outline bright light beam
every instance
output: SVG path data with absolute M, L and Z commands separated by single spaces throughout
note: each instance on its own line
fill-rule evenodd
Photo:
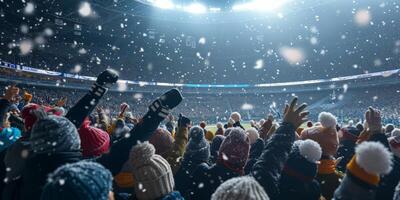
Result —
M 199 3 L 193 3 L 189 5 L 184 7 L 184 11 L 191 13 L 198 14 L 206 13 L 207 11 L 207 7 Z
M 153 5 L 156 7 L 163 9 L 173 9 L 175 6 L 173 2 L 169 0 L 154 0 Z
M 255 0 L 248 2 L 234 5 L 232 8 L 233 11 L 270 11 L 275 10 L 283 6 L 289 0 L 278 0 L 280 1 L 274 0 Z

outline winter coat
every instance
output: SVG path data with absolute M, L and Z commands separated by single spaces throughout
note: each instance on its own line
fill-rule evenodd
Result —
M 301 180 L 290 176 L 284 175 L 283 174 L 279 182 L 279 191 L 280 189 L 279 197 L 276 199 L 281 200 L 299 199 L 304 200 L 319 200 L 321 195 L 320 188 L 318 181 L 314 180 L 314 179 L 310 181 Z
M 334 193 L 334 200 L 371 200 L 375 199 L 376 189 L 374 186 L 367 184 L 355 176 L 347 172 L 341 183 Z
M 263 152 L 253 167 L 251 174 L 263 187 L 266 192 L 271 199 L 277 199 L 279 195 L 279 190 L 278 185 L 281 173 L 284 165 L 292 148 L 295 138 L 295 127 L 288 123 L 282 123 L 282 125 L 277 129 L 275 134 L 266 142 Z
M 184 155 L 185 149 L 188 142 L 188 128 L 184 127 L 181 127 L 177 128 L 177 133 L 175 134 L 175 138 L 172 149 L 167 153 L 166 159 L 170 165 L 172 170 L 173 174 L 176 174 L 180 167 L 181 163 L 182 156 Z
M 261 154 L 264 148 L 264 141 L 260 138 L 258 138 L 255 143 L 251 145 L 250 150 L 249 157 L 245 166 L 244 170 L 246 175 L 250 173 L 254 165 Z
M 210 199 L 212 195 L 215 191 L 222 183 L 231 178 L 241 176 L 238 172 L 233 171 L 220 164 L 217 161 L 217 164 L 210 166 L 204 163 L 198 166 L 193 175 L 193 179 L 185 183 L 190 186 L 190 198 L 186 199 L 197 200 L 203 200 Z
M 337 153 L 337 158 L 339 157 L 343 157 L 343 159 L 336 166 L 339 171 L 344 172 L 346 171 L 346 167 L 347 163 L 351 160 L 355 152 L 355 148 L 358 135 L 361 134 L 359 130 L 353 127 L 342 128 L 343 135 L 340 139 L 339 147 Z
M 30 157 L 27 161 L 23 172 L 22 173 L 22 180 L 20 188 L 18 193 L 21 200 L 29 199 L 33 200 L 40 199 L 42 188 L 45 184 L 48 175 L 59 167 L 67 163 L 77 162 L 81 160 L 81 152 L 63 152 L 61 153 L 55 153 L 50 155 L 46 154 L 37 154 Z

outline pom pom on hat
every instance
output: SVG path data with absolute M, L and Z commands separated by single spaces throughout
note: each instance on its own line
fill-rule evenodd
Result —
M 298 146 L 300 154 L 310 162 L 313 163 L 315 163 L 321 159 L 322 154 L 322 150 L 319 144 L 312 140 L 308 139 L 306 140 L 299 140 L 294 143 L 298 145 Z
M 250 144 L 254 144 L 259 137 L 259 135 L 258 131 L 254 128 L 250 128 L 246 130 L 246 133 L 249 139 L 250 143 Z
M 236 177 L 228 180 L 221 184 L 214 193 L 211 198 L 211 200 L 223 200 L 240 199 L 263 200 L 270 200 L 267 194 L 263 188 L 253 177 L 247 176 L 243 176 L 241 177 Z
M 140 166 L 149 162 L 154 154 L 155 154 L 155 149 L 153 145 L 148 142 L 144 142 L 136 145 L 131 149 L 130 155 L 130 159 L 131 159 L 134 166 L 136 167 L 140 167 Z
M 223 124 L 220 122 L 219 121 L 216 125 L 217 128 L 223 128 Z
M 357 164 L 368 173 L 373 174 L 386 174 L 390 172 L 392 168 L 392 154 L 381 143 L 375 142 L 363 142 L 355 148 L 355 152 L 356 160 Z
M 319 121 L 323 127 L 330 128 L 335 128 L 335 127 L 337 123 L 336 117 L 332 114 L 328 112 L 321 112 L 318 117 Z

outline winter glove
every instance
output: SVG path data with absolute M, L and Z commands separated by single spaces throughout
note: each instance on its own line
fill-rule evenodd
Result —
M 150 111 L 157 113 L 158 116 L 164 118 L 166 118 L 170 112 L 170 109 L 172 109 L 178 105 L 182 100 L 183 98 L 180 92 L 176 89 L 172 89 L 165 93 L 152 103 L 149 107 Z
M 190 119 L 181 114 L 179 114 L 178 125 L 178 127 L 188 127 L 190 125 L 191 121 Z
M 100 86 L 109 88 L 109 85 L 111 85 L 117 82 L 118 78 L 119 77 L 117 72 L 115 70 L 109 69 L 107 69 L 101 73 L 97 78 L 96 83 L 97 84 Z
M 107 91 L 110 86 L 111 88 L 111 85 L 117 82 L 118 78 L 119 77 L 117 72 L 116 71 L 111 69 L 108 69 L 104 71 L 99 75 L 98 76 L 95 84 L 93 84 L 91 91 L 91 93 L 99 97 L 103 96 Z

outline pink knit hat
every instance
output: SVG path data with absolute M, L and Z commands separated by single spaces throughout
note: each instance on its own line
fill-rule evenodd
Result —
M 218 162 L 228 168 L 239 173 L 243 173 L 243 169 L 245 165 L 248 158 L 250 147 L 249 140 L 247 136 L 244 131 L 240 128 L 233 128 L 230 133 L 223 142 L 219 150 L 219 155 Z
M 110 144 L 110 138 L 107 132 L 104 131 L 98 128 L 97 128 L 90 126 L 90 121 L 86 118 L 82 125 L 79 129 L 78 131 L 81 141 L 81 143 L 82 153 L 84 157 L 96 157 L 108 152 Z

